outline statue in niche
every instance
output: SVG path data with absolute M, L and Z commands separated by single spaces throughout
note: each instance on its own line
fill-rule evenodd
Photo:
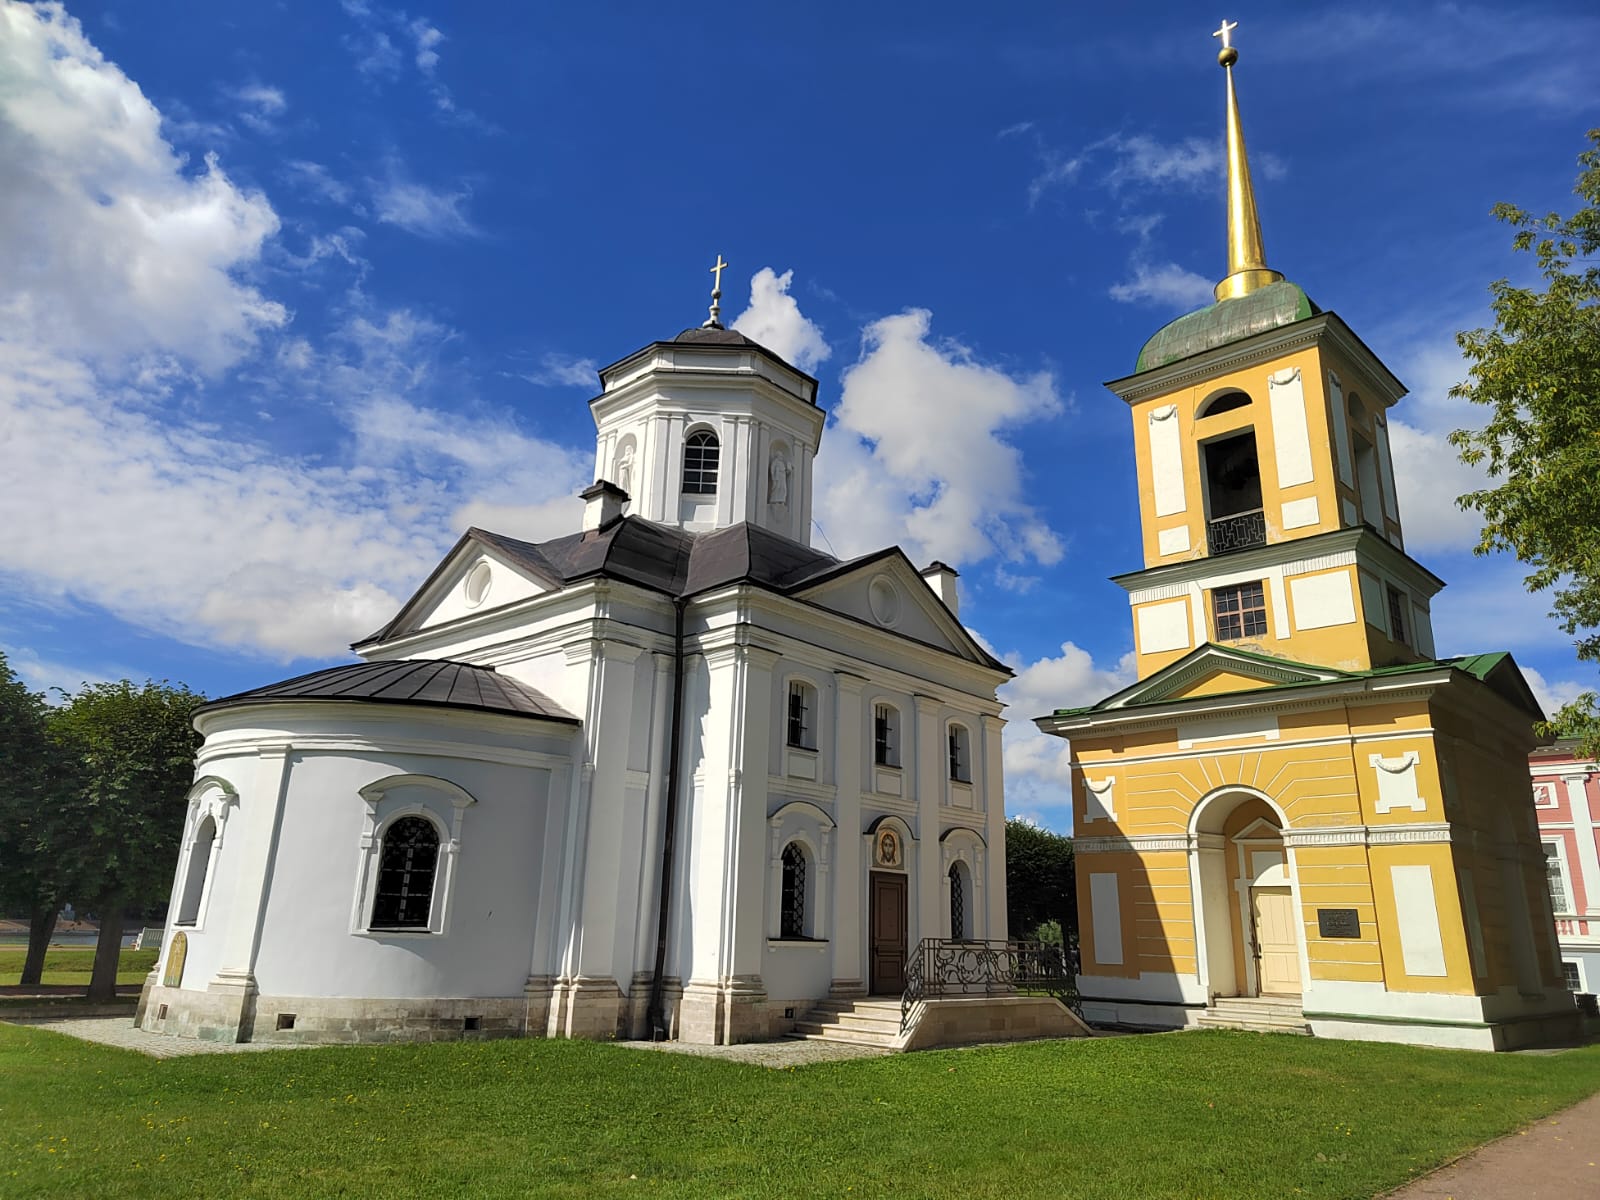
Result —
M 634 459 L 634 445 L 630 442 L 625 444 L 618 456 L 614 472 L 616 485 L 631 496 L 632 483 L 631 478 Z
M 769 502 L 773 504 L 785 504 L 787 500 L 789 477 L 789 465 L 783 454 L 773 454 L 769 464 Z

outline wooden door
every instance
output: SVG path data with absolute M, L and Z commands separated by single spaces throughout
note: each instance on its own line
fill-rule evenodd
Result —
M 1258 990 L 1260 994 L 1299 995 L 1302 989 L 1299 967 L 1298 941 L 1293 901 L 1289 888 L 1252 888 L 1252 898 L 1257 952 Z
M 874 871 L 870 876 L 869 932 L 870 936 L 869 991 L 874 994 L 901 994 L 905 988 L 904 977 L 907 949 L 907 880 L 904 874 Z

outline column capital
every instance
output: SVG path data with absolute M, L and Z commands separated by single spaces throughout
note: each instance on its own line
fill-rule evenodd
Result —
M 833 672 L 836 686 L 841 694 L 860 695 L 869 681 L 865 677 L 848 671 L 837 670 Z

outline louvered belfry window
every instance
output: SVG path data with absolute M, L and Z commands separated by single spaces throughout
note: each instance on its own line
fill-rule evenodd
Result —
M 806 880 L 806 861 L 804 852 L 798 843 L 792 842 L 785 847 L 782 856 L 782 884 L 780 934 L 781 938 L 801 938 L 805 936 Z
M 439 834 L 433 823 L 423 817 L 407 816 L 395 821 L 385 833 L 379 858 L 378 879 L 371 923 L 373 929 L 428 928 L 440 843 Z

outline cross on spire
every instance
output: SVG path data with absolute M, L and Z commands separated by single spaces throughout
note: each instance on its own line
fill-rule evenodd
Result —
M 720 320 L 721 278 L 722 272 L 730 266 L 718 252 L 716 264 L 709 270 L 714 276 L 714 284 L 708 320 L 703 323 L 702 328 L 723 329 Z
M 1212 33 L 1212 37 L 1220 37 L 1224 49 L 1231 48 L 1231 32 L 1238 27 L 1238 22 L 1230 22 L 1225 19 L 1221 23 L 1220 28 Z

